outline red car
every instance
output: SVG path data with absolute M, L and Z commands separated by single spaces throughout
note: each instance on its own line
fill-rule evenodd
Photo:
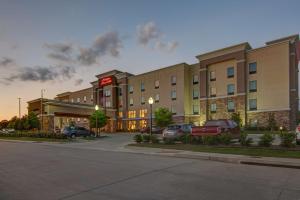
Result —
M 240 138 L 240 128 L 233 120 L 221 119 L 219 120 L 210 120 L 205 123 L 204 126 L 198 126 L 192 127 L 192 130 L 191 135 L 196 136 L 216 135 L 219 135 L 223 133 L 229 133 L 231 134 L 233 138 L 238 139 Z

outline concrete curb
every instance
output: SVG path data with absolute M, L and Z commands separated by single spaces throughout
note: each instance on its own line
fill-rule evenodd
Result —
M 163 149 L 155 148 L 155 151 L 148 150 L 152 148 L 142 147 L 132 147 L 128 146 L 124 148 L 132 150 L 127 152 L 141 153 L 144 154 L 165 156 L 179 158 L 195 159 L 204 160 L 208 160 L 227 163 L 252 165 L 263 166 L 278 167 L 287 168 L 300 169 L 300 159 L 285 158 L 263 157 L 257 157 L 259 158 L 248 156 L 228 154 L 193 152 L 177 150 L 170 149 L 170 152 L 164 153 L 167 149 Z

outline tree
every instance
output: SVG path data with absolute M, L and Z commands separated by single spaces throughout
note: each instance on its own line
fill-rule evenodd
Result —
M 1 121 L 0 122 L 0 129 L 6 129 L 9 123 L 9 121 L 7 120 L 3 120 Z
M 172 113 L 170 112 L 168 108 L 165 108 L 161 107 L 163 108 L 158 108 L 155 112 L 154 114 L 155 116 L 154 120 L 157 126 L 164 127 L 165 127 L 172 123 Z
M 27 117 L 27 123 L 26 121 L 24 126 L 27 125 L 30 127 L 27 129 L 32 129 L 39 128 L 40 122 L 39 124 L 39 119 L 35 113 L 34 112 L 30 112 Z
M 277 127 L 277 123 L 276 122 L 274 113 L 269 113 L 268 118 L 268 128 L 270 131 L 274 131 Z
M 231 120 L 232 120 L 238 124 L 238 126 L 241 126 L 242 124 L 242 120 L 239 112 L 235 113 L 232 113 L 231 116 Z
M 107 117 L 103 111 L 102 110 L 98 110 L 96 111 L 91 115 L 90 120 L 90 126 L 93 128 L 97 128 L 95 127 L 101 128 L 105 126 L 107 122 Z M 96 120 L 97 122 L 97 127 L 96 124 Z
M 15 129 L 17 118 L 15 115 L 14 117 L 10 119 L 8 124 L 7 128 L 14 129 Z

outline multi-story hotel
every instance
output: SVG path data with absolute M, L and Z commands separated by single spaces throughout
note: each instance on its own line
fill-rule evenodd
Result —
M 88 118 L 94 111 L 94 105 L 99 105 L 110 119 L 106 129 L 110 131 L 123 130 L 135 130 L 148 125 L 150 114 L 148 100 L 152 96 L 154 100 L 153 109 L 166 106 L 173 114 L 174 122 L 184 122 L 199 125 L 210 119 L 220 119 L 229 118 L 234 111 L 240 113 L 243 125 L 263 127 L 267 127 L 270 114 L 274 115 L 277 125 L 291 129 L 295 127 L 298 108 L 298 65 L 300 44 L 298 35 L 291 36 L 267 42 L 263 47 L 252 49 L 249 43 L 243 43 L 221 49 L 196 56 L 199 62 L 191 65 L 182 63 L 137 75 L 116 70 L 97 75 L 97 80 L 91 83 L 91 87 L 83 90 L 58 94 L 54 100 L 46 99 L 38 99 L 28 102 L 28 110 L 41 114 L 44 129 L 52 130 L 66 125 L 72 121 L 82 125 L 88 126 Z

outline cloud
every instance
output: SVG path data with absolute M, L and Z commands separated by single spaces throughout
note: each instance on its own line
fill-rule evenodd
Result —
M 161 35 L 161 33 L 160 31 L 154 22 L 151 21 L 142 25 L 138 25 L 137 28 L 137 37 L 138 43 L 143 45 L 146 46 L 150 41 L 154 39 L 158 39 Z
M 15 63 L 16 62 L 12 59 L 7 57 L 2 57 L 4 58 L 0 59 L 0 67 L 3 66 L 1 67 L 5 67 Z
M 83 83 L 83 79 L 78 79 L 76 80 L 75 81 L 75 86 L 78 86 L 82 84 Z
M 73 45 L 69 43 L 57 43 L 53 44 L 45 43 L 45 45 L 44 46 L 51 51 L 51 52 L 47 54 L 48 57 L 55 60 L 66 62 L 73 62 L 72 55 L 74 48 L 73 50 Z
M 177 41 L 164 43 L 165 42 L 157 41 L 155 45 L 155 48 L 159 50 L 168 52 L 172 52 L 178 47 L 179 43 Z
M 80 48 L 79 56 L 77 58 L 80 63 L 84 65 L 91 65 L 97 63 L 97 59 L 103 56 L 109 55 L 110 56 L 114 57 L 118 57 L 120 53 L 120 50 L 123 46 L 122 41 L 119 36 L 118 32 L 114 31 L 111 31 L 97 37 L 91 46 L 92 47 L 84 48 Z
M 75 72 L 75 68 L 68 66 L 37 66 L 33 67 L 29 67 L 19 68 L 17 72 L 4 80 L 8 81 L 6 82 L 12 82 L 16 80 L 23 81 L 44 82 L 56 80 L 61 79 L 70 79 L 74 76 Z

